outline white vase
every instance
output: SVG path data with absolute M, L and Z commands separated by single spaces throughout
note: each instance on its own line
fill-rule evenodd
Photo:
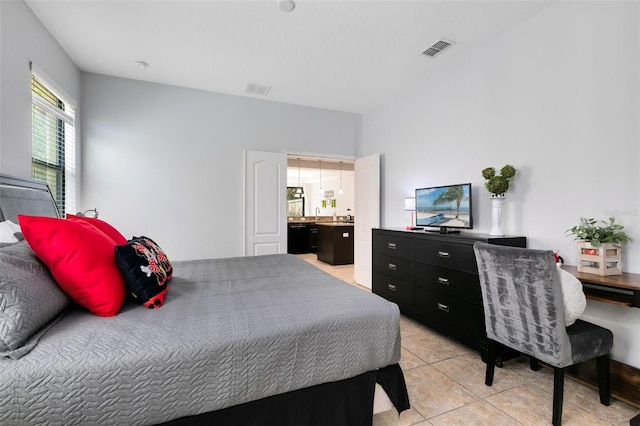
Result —
M 502 220 L 502 207 L 505 196 L 503 195 L 499 196 L 491 196 L 492 206 L 492 227 L 489 235 L 494 236 L 505 236 L 501 226 Z

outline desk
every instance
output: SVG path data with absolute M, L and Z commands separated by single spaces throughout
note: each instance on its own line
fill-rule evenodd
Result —
M 640 274 L 630 273 L 624 273 L 620 275 L 615 275 L 603 276 L 592 274 L 578 272 L 575 266 L 565 266 L 561 267 L 572 274 L 582 282 L 585 295 L 588 299 L 629 307 L 640 308 Z
M 640 274 L 626 273 L 619 275 L 602 276 L 598 275 L 578 272 L 576 267 L 564 265 L 563 269 L 572 274 L 582 282 L 586 298 L 625 307 L 640 307 Z M 612 396 L 640 408 L 640 370 L 634 367 L 614 360 L 610 360 L 611 388 Z M 597 390 L 597 381 L 595 360 L 568 367 L 567 372 L 575 378 Z M 636 417 L 633 421 L 640 422 L 640 417 Z M 635 425 L 640 425 L 640 423 L 631 423 Z

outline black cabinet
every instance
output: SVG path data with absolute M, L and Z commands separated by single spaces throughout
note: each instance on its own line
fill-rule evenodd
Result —
M 354 263 L 354 237 L 353 233 L 354 225 L 330 223 L 332 224 L 318 224 L 318 240 L 317 259 L 332 265 L 342 265 Z
M 313 223 L 311 224 L 310 225 L 310 243 L 309 252 L 313 253 L 317 253 L 318 247 L 318 225 L 314 223 Z
M 402 230 L 373 229 L 373 239 L 372 292 L 398 304 L 402 313 L 430 327 L 455 338 L 461 342 L 479 351 L 484 356 L 487 348 L 483 309 L 478 274 L 473 245 L 477 241 L 487 242 L 493 244 L 526 247 L 526 237 L 494 237 L 483 234 L 466 233 L 454 234 L 444 234 L 420 232 L 409 232 Z
M 289 223 L 287 233 L 287 252 L 291 254 L 299 254 L 308 253 L 310 248 L 310 224 L 306 223 Z

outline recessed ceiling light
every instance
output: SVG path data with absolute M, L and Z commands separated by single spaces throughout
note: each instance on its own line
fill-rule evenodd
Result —
M 142 61 L 135 61 L 134 63 L 136 67 L 140 69 L 144 69 L 148 67 L 150 65 L 146 62 Z
M 290 12 L 295 9 L 295 4 L 293 0 L 278 0 L 278 6 L 282 11 L 286 12 Z

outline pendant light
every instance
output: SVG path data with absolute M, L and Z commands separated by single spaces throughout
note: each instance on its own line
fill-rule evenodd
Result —
M 323 193 L 322 184 L 322 161 L 320 158 L 319 162 L 320 166 L 319 165 L 320 173 L 320 187 L 318 191 L 319 194 L 321 194 Z
M 302 189 L 300 183 L 300 159 L 299 157 L 297 158 L 298 162 L 298 186 L 295 193 L 295 197 L 299 198 L 300 197 L 302 196 Z
M 344 194 L 344 191 L 342 187 L 343 162 L 344 161 L 340 161 L 340 187 L 338 193 L 339 194 L 341 195 Z

